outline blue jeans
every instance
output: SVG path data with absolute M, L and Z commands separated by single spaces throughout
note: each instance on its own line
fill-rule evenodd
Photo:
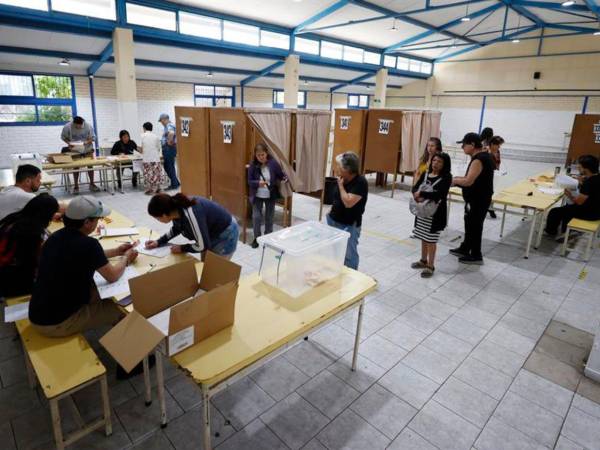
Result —
M 162 147 L 163 159 L 163 163 L 164 169 L 166 173 L 170 180 L 170 188 L 176 189 L 181 185 L 177 177 L 175 165 L 175 161 L 177 153 L 176 146 L 171 146 L 165 145 Z
M 239 227 L 234 218 L 231 223 L 217 238 L 213 240 L 211 251 L 223 257 L 230 258 L 236 250 L 239 237 Z
M 345 231 L 350 233 L 350 236 L 348 240 L 345 258 L 344 265 L 350 268 L 357 270 L 359 265 L 358 242 L 360 236 L 361 228 L 354 225 L 348 225 L 337 222 L 328 215 L 327 214 L 326 219 L 328 225 Z

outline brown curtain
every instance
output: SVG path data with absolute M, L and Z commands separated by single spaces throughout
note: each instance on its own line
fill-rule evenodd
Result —
M 323 189 L 324 185 L 324 180 L 328 142 L 331 124 L 331 113 L 327 112 L 307 111 L 297 111 L 296 132 L 296 171 L 301 184 L 296 190 L 303 192 L 314 192 Z
M 421 143 L 421 129 L 422 117 L 423 115 L 421 111 L 404 111 L 402 117 L 401 155 L 401 159 L 400 170 L 403 172 L 413 172 L 418 168 L 419 157 L 422 150 Z
M 427 142 L 431 137 L 441 138 L 440 122 L 441 124 L 441 112 L 437 111 L 424 111 L 422 119 L 421 131 L 420 148 L 422 152 L 425 149 Z

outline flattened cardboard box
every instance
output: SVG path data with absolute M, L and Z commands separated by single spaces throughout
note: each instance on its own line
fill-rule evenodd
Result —
M 162 341 L 166 343 L 167 354 L 170 356 L 232 325 L 235 318 L 235 303 L 241 270 L 240 266 L 210 252 L 207 252 L 199 283 L 194 260 L 190 260 L 154 271 L 129 280 L 134 311 L 101 338 L 100 342 L 117 362 L 128 372 L 134 367 Z M 168 313 L 168 328 L 158 329 L 152 319 L 161 314 Z
M 51 163 L 57 164 L 61 164 L 73 162 L 73 157 L 71 154 L 67 153 L 51 153 L 46 155 L 48 159 Z

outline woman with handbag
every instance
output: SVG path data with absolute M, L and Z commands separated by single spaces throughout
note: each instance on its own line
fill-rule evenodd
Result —
M 434 264 L 438 241 L 441 233 L 447 225 L 447 197 L 452 181 L 450 156 L 446 153 L 437 153 L 433 157 L 428 171 L 422 174 L 419 180 L 412 189 L 413 195 L 410 207 L 415 217 L 415 228 L 413 232 L 414 236 L 421 240 L 421 260 L 410 265 L 414 269 L 423 269 L 420 277 L 427 278 L 433 276 L 435 268 Z
M 280 183 L 285 182 L 287 178 L 278 162 L 268 154 L 266 146 L 260 143 L 255 146 L 254 153 L 254 158 L 248 168 L 249 199 L 252 205 L 252 214 L 254 239 L 251 245 L 253 249 L 258 247 L 257 237 L 261 236 L 261 228 L 263 220 L 263 206 L 265 211 L 264 216 L 264 234 L 270 234 L 273 230 L 273 220 L 276 200 L 280 196 L 279 187 Z

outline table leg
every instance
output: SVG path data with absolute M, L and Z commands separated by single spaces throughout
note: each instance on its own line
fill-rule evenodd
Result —
M 211 431 L 210 408 L 210 388 L 206 385 L 202 385 L 203 413 L 203 436 L 204 450 L 212 450 L 211 439 Z
M 526 249 L 526 251 L 524 257 L 526 259 L 528 259 L 529 255 L 534 232 L 537 220 L 537 215 L 535 211 L 534 210 L 531 218 L 531 222 Z
M 547 217 L 548 211 L 550 210 L 546 210 L 542 212 L 541 211 L 540 216 L 541 218 L 537 233 L 536 242 L 534 248 L 537 250 L 541 244 L 542 237 L 545 224 Z
M 164 371 L 162 355 L 158 350 L 155 351 L 156 365 L 157 384 L 159 401 L 161 413 L 161 428 L 165 428 L 167 425 L 167 418 L 165 397 L 164 386 Z
M 112 429 L 111 412 L 109 399 L 107 378 L 105 373 L 100 380 L 102 401 L 103 405 L 103 411 L 105 423 L 105 432 L 106 436 L 112 435 Z
M 396 170 L 393 176 L 392 185 L 391 198 L 395 197 L 394 196 L 397 179 L 397 172 Z
M 352 371 L 356 371 L 356 366 L 361 332 L 363 314 L 364 304 L 364 298 L 360 304 L 358 314 L 357 327 L 355 337 L 355 343 L 353 352 L 352 365 Z
M 447 223 L 449 222 L 450 214 L 450 210 L 452 202 L 452 193 L 450 192 L 448 193 L 447 210 L 447 218 L 446 216 Z
M 504 237 L 503 236 L 504 229 L 505 225 L 506 213 L 507 209 L 507 205 L 504 205 L 503 210 L 501 223 L 500 238 Z
M 148 354 L 143 360 L 144 381 L 145 385 L 145 402 L 146 406 L 150 406 L 152 402 L 151 391 L 150 373 L 149 366 Z
M 64 450 L 65 447 L 64 444 L 60 414 L 58 404 L 58 400 L 55 398 L 49 400 L 50 409 L 51 413 L 53 430 L 57 450 Z

